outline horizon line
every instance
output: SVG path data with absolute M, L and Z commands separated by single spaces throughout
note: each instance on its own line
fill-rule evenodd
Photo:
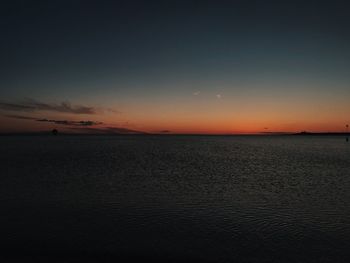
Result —
M 58 135 L 69 136 L 111 136 L 134 135 L 152 135 L 171 136 L 178 135 L 185 136 L 183 135 L 192 136 L 252 136 L 257 135 L 266 136 L 289 135 L 349 135 L 349 132 L 314 132 L 302 131 L 300 132 L 260 132 L 252 133 L 254 132 L 248 133 L 175 133 L 169 132 L 165 133 L 159 132 L 150 132 L 128 133 L 81 133 L 63 132 L 59 132 Z M 35 131 L 33 132 L 0 132 L 0 136 L 6 136 L 27 135 L 52 135 L 52 131 Z

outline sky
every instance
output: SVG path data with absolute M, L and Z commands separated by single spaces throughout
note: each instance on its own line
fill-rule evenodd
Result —
M 302 131 L 325 132 L 343 131 L 350 120 L 350 28 L 349 4 L 345 1 L 251 1 L 247 0 L 235 1 L 130 1 L 80 1 L 74 0 L 28 1 L 1 1 L 0 14 L 1 41 L 0 49 L 0 133 L 48 131 L 55 129 L 65 132 L 84 133 L 189 133 L 222 134 L 285 132 L 297 132 Z

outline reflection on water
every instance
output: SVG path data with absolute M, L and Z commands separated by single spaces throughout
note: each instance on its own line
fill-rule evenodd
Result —
M 141 258 L 179 261 L 183 260 L 257 262 L 350 262 L 350 230 L 350 146 L 342 137 L 254 136 L 146 136 L 94 137 L 24 137 L 0 137 L 1 174 L 0 195 L 1 214 L 0 219 L 0 238 L 6 260 L 45 256 L 53 260 L 81 259 L 99 262 L 103 259 Z

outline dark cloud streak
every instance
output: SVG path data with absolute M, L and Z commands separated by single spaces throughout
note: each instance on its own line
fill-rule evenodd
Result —
M 64 113 L 79 114 L 95 114 L 97 110 L 93 107 L 83 106 L 79 105 L 73 106 L 68 102 L 62 102 L 58 104 L 51 103 L 46 103 L 40 102 L 32 99 L 28 99 L 21 102 L 16 103 L 0 102 L 0 110 L 11 111 L 29 112 L 36 111 L 51 111 Z
M 89 121 L 76 121 L 62 120 L 58 120 L 42 119 L 38 119 L 35 121 L 42 122 L 49 122 L 61 125 L 76 126 L 92 126 L 104 124 L 101 122 Z
M 94 121 L 88 120 L 75 121 L 67 120 L 60 120 L 48 119 L 42 118 L 44 119 L 39 119 L 34 117 L 17 115 L 2 115 L 9 118 L 11 118 L 23 120 L 30 120 L 40 122 L 48 122 L 60 125 L 75 126 L 92 126 L 104 124 L 101 122 Z
M 147 134 L 146 132 L 128 129 L 127 128 L 115 127 L 98 128 L 86 127 L 73 127 L 72 130 L 79 132 L 90 134 L 103 134 L 107 135 L 120 134 Z

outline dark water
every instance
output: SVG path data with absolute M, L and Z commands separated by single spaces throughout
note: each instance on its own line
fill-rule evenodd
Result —
M 21 137 L 0 137 L 1 174 L 0 181 L 0 249 L 3 262 L 53 261 L 64 262 L 110 262 L 151 259 L 166 262 L 176 261 L 221 262 L 350 262 L 350 146 L 343 137 L 263 136 L 181 136 L 59 137 L 44 137 L 25 136 Z

